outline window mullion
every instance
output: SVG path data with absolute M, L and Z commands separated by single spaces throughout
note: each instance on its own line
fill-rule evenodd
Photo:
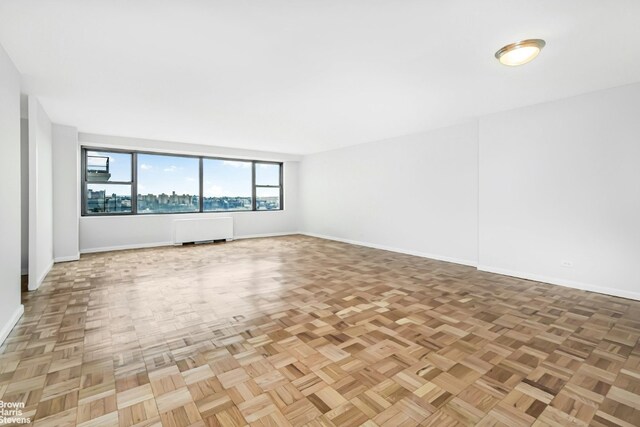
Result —
M 256 162 L 252 160 L 252 211 L 256 211 L 257 209 L 256 196 Z
M 199 211 L 200 213 L 204 212 L 204 201 L 203 194 L 204 190 L 203 171 L 203 157 L 200 157 L 199 160 Z
M 280 210 L 284 210 L 284 199 L 283 180 L 283 172 L 284 166 L 283 168 L 283 163 L 280 163 L 280 172 L 279 176 L 280 180 L 279 184 L 280 190 Z
M 132 195 L 131 199 L 132 201 L 131 214 L 136 216 L 137 212 L 137 208 L 138 204 L 137 199 L 138 194 L 137 187 L 137 169 L 138 171 L 137 162 L 137 152 L 132 152 L 132 175 L 131 191 Z

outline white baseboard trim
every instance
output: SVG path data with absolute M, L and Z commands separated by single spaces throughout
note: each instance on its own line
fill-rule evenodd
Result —
M 640 292 L 634 292 L 604 287 L 529 273 L 516 271 L 484 265 L 480 265 L 475 261 L 440 255 L 410 250 L 371 243 L 307 232 L 280 232 L 237 236 L 233 236 L 235 240 L 287 236 L 298 234 L 355 245 L 367 247 L 415 256 L 469 266 L 476 267 L 478 270 L 555 285 L 636 300 L 640 300 Z M 137 249 L 166 246 L 173 246 L 174 242 L 158 242 L 154 243 L 138 244 L 82 249 L 79 254 L 105 252 L 122 250 Z M 76 257 L 64 257 L 56 258 L 55 262 L 75 261 L 79 259 L 80 254 Z M 38 288 L 52 266 L 53 262 L 38 281 Z
M 16 309 L 8 321 L 0 330 L 0 345 L 2 345 L 16 324 L 22 316 L 24 312 L 24 307 L 21 303 Z
M 52 268 L 54 264 L 54 260 L 52 259 L 47 266 L 41 275 L 38 277 L 36 282 L 34 284 L 29 278 L 28 285 L 28 290 L 30 291 L 34 291 L 38 289 Z
M 519 278 L 555 285 L 582 290 L 613 296 L 636 300 L 640 300 L 640 293 L 612 288 L 608 288 L 590 284 L 568 280 L 555 278 L 531 273 L 515 271 L 506 269 L 483 265 L 478 265 L 477 270 L 498 274 Z
M 250 239 L 257 238 L 277 237 L 293 235 L 302 234 L 302 233 L 295 231 L 297 232 L 286 232 L 270 233 L 258 234 L 248 235 L 238 236 L 234 236 L 234 240 Z
M 629 291 L 603 287 L 595 285 L 561 279 L 540 275 L 481 265 L 473 261 L 432 254 L 408 250 L 352 240 L 323 235 L 315 233 L 301 232 L 303 235 L 351 244 L 400 253 L 426 258 L 449 262 L 475 267 L 480 271 L 482 271 L 545 283 L 603 294 L 636 300 L 640 300 L 640 293 Z
M 105 247 L 81 249 L 80 254 L 96 253 L 122 250 L 139 249 L 167 246 L 175 246 L 174 242 L 156 242 L 154 243 L 136 244 Z M 254 238 L 276 237 L 299 234 L 299 232 L 281 232 L 277 233 L 269 233 L 249 235 L 234 236 L 233 240 L 249 239 Z
M 165 246 L 171 246 L 175 244 L 172 242 L 156 242 L 154 243 L 134 244 L 126 245 L 122 245 L 105 247 L 91 248 L 81 249 L 80 254 L 96 253 L 105 252 L 124 250 L 136 249 L 140 249 Z
M 63 262 L 78 261 L 80 258 L 80 253 L 79 253 L 76 255 L 62 257 L 58 257 L 54 258 L 54 262 L 56 263 Z
M 422 252 L 393 247 L 371 243 L 341 238 L 314 233 L 302 232 L 301 234 L 308 236 L 355 245 L 362 246 L 399 253 L 415 256 L 458 264 L 475 267 L 477 266 L 477 262 L 469 260 L 446 256 Z

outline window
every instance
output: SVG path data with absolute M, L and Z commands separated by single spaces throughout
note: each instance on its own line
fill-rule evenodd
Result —
M 83 160 L 85 165 L 83 177 L 84 194 L 83 203 L 84 212 L 88 215 L 103 214 L 119 214 L 132 212 L 132 154 L 128 153 L 95 151 L 85 150 Z
M 199 159 L 194 157 L 184 157 L 150 154 L 137 154 L 137 214 L 156 213 L 200 212 L 199 172 Z
M 282 189 L 282 165 L 278 163 L 255 162 L 255 188 L 256 210 L 277 210 L 281 209 Z
M 203 191 L 204 211 L 222 211 L 245 210 L 252 210 L 252 162 L 214 159 L 203 159 Z
M 128 151 L 82 148 L 82 215 L 116 215 L 212 212 L 283 210 L 283 163 L 233 159 L 225 159 Z

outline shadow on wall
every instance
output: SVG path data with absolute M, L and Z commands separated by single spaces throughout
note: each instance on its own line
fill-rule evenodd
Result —
M 28 118 L 21 117 L 21 156 L 20 160 L 21 164 L 21 274 L 25 276 L 28 272 L 29 244 L 28 246 L 29 238 L 29 159 Z M 21 105 L 27 102 L 26 96 L 21 96 Z

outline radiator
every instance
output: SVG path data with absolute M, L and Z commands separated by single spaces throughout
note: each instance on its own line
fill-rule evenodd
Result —
M 186 219 L 184 220 L 174 220 L 174 244 L 220 240 L 226 239 L 227 240 L 233 239 L 233 217 L 222 217 L 220 218 Z

